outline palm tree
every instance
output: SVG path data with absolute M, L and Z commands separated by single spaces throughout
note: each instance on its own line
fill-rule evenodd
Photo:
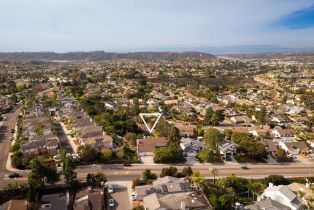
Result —
M 211 173 L 214 177 L 214 185 L 215 183 L 215 179 L 216 177 L 219 173 L 218 169 L 214 168 L 213 168 L 211 172 Z
M 256 181 L 250 179 L 248 183 L 248 198 L 250 193 L 251 193 L 253 198 L 254 201 L 254 194 L 262 189 L 262 184 L 260 182 L 256 182 Z

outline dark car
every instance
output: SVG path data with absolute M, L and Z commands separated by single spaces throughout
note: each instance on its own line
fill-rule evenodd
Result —
M 7 176 L 10 178 L 16 178 L 21 176 L 17 173 L 12 173 Z
M 243 170 L 247 170 L 250 169 L 246 166 L 242 166 L 241 169 Z
M 11 129 L 11 133 L 14 133 L 15 131 L 15 129 Z
M 123 166 L 131 166 L 131 163 L 123 163 Z

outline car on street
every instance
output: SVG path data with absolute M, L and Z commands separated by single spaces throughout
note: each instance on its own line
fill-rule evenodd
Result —
M 109 205 L 110 207 L 114 207 L 114 201 L 111 197 L 111 199 L 109 199 Z
M 243 170 L 247 170 L 250 169 L 246 166 L 242 166 L 241 169 Z
M 113 187 L 114 186 L 110 185 L 108 187 L 108 193 L 113 193 L 114 191 L 113 192 Z
M 20 174 L 18 173 L 11 173 L 6 177 L 11 178 L 15 178 L 20 177 Z
M 123 163 L 123 166 L 131 166 L 131 163 Z

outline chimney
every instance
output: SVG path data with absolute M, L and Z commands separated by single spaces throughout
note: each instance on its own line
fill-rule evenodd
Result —
M 273 183 L 270 182 L 269 185 L 269 187 L 273 187 L 274 186 Z

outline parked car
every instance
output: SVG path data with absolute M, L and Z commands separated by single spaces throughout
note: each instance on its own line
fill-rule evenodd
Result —
M 113 189 L 112 185 L 109 185 L 108 188 L 108 193 L 113 193 L 114 192 Z
M 12 173 L 7 176 L 10 178 L 15 178 L 20 177 L 20 174 L 18 173 Z
M 110 207 L 114 207 L 114 201 L 111 197 L 111 199 L 109 199 L 109 205 Z
M 15 129 L 11 129 L 11 133 L 14 133 L 15 131 Z
M 247 170 L 250 169 L 246 166 L 242 166 L 241 169 L 243 170 Z
M 137 192 L 132 192 L 131 194 L 131 198 L 133 201 L 136 200 L 136 196 L 137 198 L 136 193 Z

